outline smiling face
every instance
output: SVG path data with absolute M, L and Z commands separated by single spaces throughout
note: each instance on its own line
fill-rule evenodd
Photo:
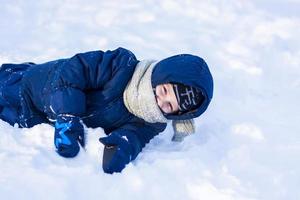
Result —
M 172 84 L 168 83 L 166 84 L 162 84 L 158 85 L 155 87 L 156 99 L 158 105 L 163 112 L 168 114 L 177 112 L 179 109 L 178 103 L 176 97 Z

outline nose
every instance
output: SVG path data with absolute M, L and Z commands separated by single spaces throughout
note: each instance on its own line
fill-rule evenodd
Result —
M 163 103 L 160 97 L 161 96 L 156 95 L 157 105 L 158 103 L 159 107 L 161 107 Z
M 167 112 L 167 107 L 168 103 L 167 102 L 164 98 L 165 97 L 156 96 L 158 106 L 159 106 L 162 111 Z

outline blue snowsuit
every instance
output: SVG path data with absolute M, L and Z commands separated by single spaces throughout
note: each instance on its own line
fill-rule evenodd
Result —
M 122 170 L 128 162 L 135 159 L 144 146 L 155 136 L 166 128 L 166 123 L 149 123 L 144 120 L 133 115 L 126 108 L 123 101 L 123 92 L 128 82 L 131 78 L 138 61 L 133 53 L 126 49 L 120 48 L 115 50 L 104 52 L 100 50 L 77 54 L 71 58 L 61 59 L 40 64 L 31 63 L 13 64 L 3 64 L 0 69 L 0 118 L 12 125 L 16 123 L 21 127 L 28 128 L 41 123 L 47 123 L 54 125 L 54 121 L 64 122 L 72 116 L 78 117 L 88 127 L 102 127 L 106 133 L 120 138 L 125 136 L 129 139 L 125 152 L 131 156 L 120 166 L 115 169 L 103 170 L 110 173 Z M 213 85 L 211 75 L 205 62 L 200 58 L 195 60 L 195 64 L 190 65 L 185 68 L 180 67 L 180 62 L 174 63 L 172 69 L 162 61 L 158 64 L 153 73 L 152 83 L 154 87 L 159 84 L 170 82 L 178 82 L 201 88 L 204 92 L 206 98 L 202 106 L 196 110 L 181 116 L 169 116 L 170 119 L 188 119 L 196 117 L 202 114 L 206 109 L 212 97 L 212 91 Z M 76 139 L 77 135 L 68 142 L 77 144 L 69 147 L 77 149 L 58 154 L 67 157 L 73 157 L 78 153 L 79 149 Z M 195 77 L 193 70 L 202 71 L 202 77 Z M 69 130 L 79 130 L 82 128 L 76 125 L 75 128 Z M 58 129 L 61 124 L 55 124 L 56 129 L 61 131 L 63 129 Z M 60 116 L 67 114 L 65 118 Z M 54 143 L 61 142 L 56 140 Z M 201 66 L 199 69 L 199 62 Z

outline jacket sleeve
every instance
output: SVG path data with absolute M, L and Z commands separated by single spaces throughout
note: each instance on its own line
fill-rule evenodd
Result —
M 129 123 L 114 131 L 107 136 L 99 139 L 101 143 L 105 145 L 103 156 L 103 161 L 102 165 L 104 172 L 111 174 L 115 172 L 121 172 L 129 162 L 135 159 L 149 141 L 155 136 L 166 128 L 166 123 L 157 123 L 153 124 L 147 123 Z
M 112 84 L 118 81 L 122 81 L 119 84 L 125 85 L 128 80 L 120 78 L 121 74 L 129 71 L 133 71 L 137 61 L 133 53 L 128 50 L 121 48 L 115 49 L 117 50 L 103 52 L 101 51 L 93 51 L 84 53 L 80 53 L 68 59 L 62 59 L 56 67 L 50 77 L 47 85 L 50 89 L 48 101 L 48 106 L 51 112 L 56 115 L 61 114 L 70 114 L 79 116 L 85 113 L 86 105 L 85 91 L 109 88 L 111 83 Z
M 129 141 L 131 139 L 130 144 L 132 147 L 132 156 L 131 154 L 132 159 L 130 160 L 134 160 L 137 156 L 151 139 L 152 139 L 161 132 L 163 132 L 165 129 L 167 125 L 166 123 L 158 123 L 152 124 L 154 123 L 143 122 L 145 123 L 129 123 L 123 126 L 115 131 L 113 132 L 117 132 L 121 135 L 127 134 Z

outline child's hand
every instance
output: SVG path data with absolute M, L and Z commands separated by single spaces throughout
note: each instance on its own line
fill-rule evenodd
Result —
M 103 156 L 103 164 L 102 164 L 104 172 L 112 174 L 112 173 L 117 172 L 121 172 L 125 167 L 131 160 L 132 154 L 132 148 L 126 136 L 122 136 L 116 132 L 114 132 L 108 136 L 99 139 L 100 142 L 105 145 Z
M 80 117 L 60 115 L 57 119 L 56 123 L 55 124 L 55 134 L 54 141 L 56 149 L 58 153 L 59 154 L 64 157 L 73 157 L 77 155 L 80 149 L 79 144 L 84 147 L 85 142 L 84 139 L 84 130 L 83 126 L 80 122 Z

